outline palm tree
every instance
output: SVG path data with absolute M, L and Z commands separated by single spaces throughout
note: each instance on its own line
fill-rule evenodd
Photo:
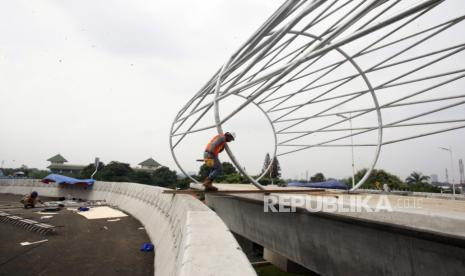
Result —
M 406 183 L 411 184 L 426 184 L 430 177 L 428 176 L 422 175 L 422 173 L 413 171 L 415 172 L 412 172 L 409 177 L 406 178 Z

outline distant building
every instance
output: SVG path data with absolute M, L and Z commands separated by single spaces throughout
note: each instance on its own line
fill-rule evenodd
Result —
M 46 160 L 52 163 L 47 167 L 52 173 L 63 174 L 79 175 L 81 171 L 87 165 L 68 164 L 64 164 L 68 162 L 64 157 L 59 154 L 58 154 Z
M 27 175 L 22 171 L 18 171 L 13 173 L 13 177 L 24 177 Z
M 134 170 L 145 171 L 153 171 L 162 166 L 156 161 L 152 158 L 148 158 L 148 159 L 138 164 L 140 167 L 133 168 Z
M 432 183 L 436 183 L 439 182 L 438 177 L 438 175 L 436 174 L 432 174 L 431 177 L 431 181 Z
M 64 164 L 68 162 L 64 157 L 58 154 L 46 160 L 52 163 L 47 167 L 52 173 L 73 175 L 78 176 L 83 168 L 84 168 L 88 165 L 70 164 Z M 154 171 L 161 167 L 159 163 L 152 158 L 148 158 L 148 159 L 138 164 L 141 167 L 130 167 L 136 171 Z

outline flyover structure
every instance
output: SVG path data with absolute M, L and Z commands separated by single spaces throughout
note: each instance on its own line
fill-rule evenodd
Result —
M 246 248 L 244 242 L 259 244 L 264 248 L 264 258 L 286 270 L 293 266 L 302 267 L 322 275 L 358 275 L 362 274 L 381 275 L 461 275 L 465 268 L 465 198 L 458 196 L 462 200 L 414 198 L 419 205 L 395 206 L 396 202 L 415 204 L 411 197 L 388 195 L 394 209 L 390 212 L 341 212 L 327 211 L 311 212 L 299 206 L 295 212 L 264 212 L 265 194 L 206 194 L 206 201 L 210 208 L 190 195 L 163 193 L 164 188 L 132 183 L 96 182 L 92 189 L 70 188 L 51 183 L 45 184 L 33 179 L 0 179 L 0 193 L 23 195 L 35 190 L 41 195 L 53 197 L 73 197 L 91 200 L 103 200 L 130 214 L 143 224 L 151 241 L 155 244 L 154 275 L 257 275 L 241 248 Z M 337 197 L 342 199 L 342 205 L 350 206 L 352 194 L 321 191 L 321 198 L 313 191 L 310 195 L 273 193 L 271 188 L 269 196 L 280 198 L 297 198 L 301 202 L 328 201 Z M 249 185 L 225 184 L 228 190 L 255 189 Z M 372 207 L 381 195 L 376 195 L 366 203 Z M 289 207 L 287 203 L 278 202 L 272 207 Z M 234 238 L 233 234 L 240 236 L 240 246 Z M 219 184 L 220 189 L 226 188 Z
M 268 198 L 262 194 L 206 194 L 206 202 L 225 222 L 232 232 L 240 236 L 241 245 L 247 249 L 249 243 L 258 244 L 264 248 L 264 258 L 283 269 L 289 271 L 302 271 L 301 267 L 323 275 L 461 275 L 465 269 L 465 197 L 455 200 L 413 196 L 404 196 L 389 194 L 350 194 L 335 191 L 323 193 L 319 196 L 313 192 L 306 196 L 300 193 L 295 195 L 273 193 L 271 188 Z M 341 208 L 334 210 L 316 210 L 316 205 L 337 201 Z M 219 184 L 219 189 L 253 189 L 250 185 L 232 184 Z M 366 201 L 366 205 L 372 208 L 373 212 L 365 210 L 356 211 L 357 201 L 351 199 L 358 197 Z M 390 209 L 374 211 L 381 199 L 389 203 Z M 271 198 L 275 199 L 267 211 L 267 202 Z M 274 212 L 281 208 L 289 211 Z M 297 202 L 309 204 L 295 206 Z M 312 206 L 314 211 L 309 210 L 306 206 Z M 291 208 L 293 204 L 296 208 L 294 213 Z
M 256 32 L 243 44 L 187 103 L 179 112 L 173 122 L 170 135 L 171 150 L 178 167 L 189 177 L 176 150 L 193 134 L 214 129 L 220 134 L 229 121 L 249 106 L 254 106 L 264 114 L 263 124 L 269 124 L 273 134 L 268 138 L 274 143 L 273 156 L 284 156 L 323 147 L 337 156 L 343 155 L 348 147 L 355 148 L 370 149 L 371 161 L 365 176 L 351 189 L 355 190 L 363 184 L 376 164 L 383 146 L 426 136 L 465 128 L 465 120 L 463 116 L 465 64 L 465 39 L 462 33 L 465 18 L 463 10 L 454 8 L 458 1 L 443 0 L 401 1 L 368 0 L 360 1 L 336 0 L 289 0 L 284 2 Z M 256 181 L 266 174 L 266 170 L 255 179 L 244 170 L 244 165 L 227 146 L 226 151 L 238 170 L 249 178 L 250 182 L 260 189 L 265 189 Z M 240 98 L 241 103 L 221 113 L 221 107 L 229 98 Z

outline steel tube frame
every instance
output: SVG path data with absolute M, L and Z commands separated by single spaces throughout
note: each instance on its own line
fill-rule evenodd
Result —
M 351 190 L 356 190 L 365 182 L 379 159 L 381 146 L 463 128 L 465 125 L 457 125 L 383 142 L 383 128 L 390 128 L 461 123 L 464 119 L 448 119 L 404 123 L 465 104 L 465 94 L 419 99 L 407 102 L 405 100 L 436 91 L 447 84 L 458 81 L 465 77 L 465 68 L 452 70 L 406 80 L 405 78 L 457 55 L 465 50 L 465 42 L 447 46 L 413 56 L 398 58 L 414 48 L 424 44 L 465 20 L 465 15 L 407 34 L 388 42 L 381 43 L 435 8 L 445 0 L 424 0 L 391 15 L 385 15 L 403 3 L 402 1 L 368 0 L 357 2 L 333 0 L 299 1 L 288 0 L 243 44 L 188 103 L 177 114 L 171 128 L 170 145 L 174 160 L 183 173 L 187 175 L 177 160 L 174 150 L 189 134 L 215 128 L 218 133 L 223 133 L 223 125 L 250 104 L 254 105 L 264 114 L 272 129 L 274 138 L 273 158 L 316 147 L 375 147 L 374 157 L 365 175 Z M 383 124 L 381 111 L 394 108 L 414 106 L 455 100 L 455 102 Z M 438 82 L 385 103 L 379 103 L 377 93 L 406 85 L 434 80 Z M 416 41 L 398 49 L 394 53 L 365 69 L 359 67 L 358 59 L 416 38 Z M 371 75 L 377 72 L 422 61 L 432 57 L 433 59 L 383 81 L 379 84 L 372 86 Z M 389 27 L 393 27 L 357 52 L 350 55 L 341 48 L 346 45 Z M 353 127 L 351 120 L 349 129 L 337 126 L 349 120 L 344 114 L 350 114 L 350 120 L 361 118 L 373 112 L 377 119 L 377 126 Z M 349 111 L 330 112 L 336 108 L 351 103 L 367 94 L 371 96 L 373 107 L 353 109 Z M 239 96 L 244 102 L 220 119 L 220 102 L 231 96 Z M 351 133 L 315 143 L 300 143 L 296 141 L 317 133 L 347 132 Z M 338 116 L 344 118 L 312 130 L 298 130 L 304 123 L 317 118 L 332 118 Z M 269 171 L 271 165 L 256 179 L 247 174 L 227 145 L 226 152 L 237 169 L 260 189 L 265 189 L 257 181 Z M 335 96 L 331 94 L 360 78 L 368 88 Z M 293 117 L 301 108 L 326 102 L 328 106 L 312 115 L 301 117 Z M 377 130 L 376 143 L 353 143 L 354 136 L 365 134 Z M 333 51 L 339 52 L 344 59 L 322 66 L 313 68 Z M 334 72 L 349 62 L 356 73 L 334 79 Z M 289 101 L 296 101 L 297 96 L 303 94 L 307 95 L 321 89 L 324 91 L 311 96 L 311 100 L 289 105 Z M 196 127 L 212 108 L 215 123 Z M 300 42 L 296 38 L 309 37 L 310 41 L 286 53 L 285 50 Z M 289 84 L 306 79 L 306 84 L 293 91 L 288 91 Z M 311 34 L 315 26 L 324 22 L 330 26 L 320 31 L 319 35 Z M 329 25 L 327 21 L 344 9 L 348 9 Z M 298 147 L 292 150 L 278 153 L 278 147 Z M 311 20 L 298 30 L 294 28 L 307 18 Z M 350 137 L 351 144 L 334 143 Z M 193 123 L 185 127 L 186 120 L 194 118 Z M 278 129 L 274 124 L 291 123 Z M 282 135 L 298 135 L 294 137 L 281 139 Z M 214 97 L 211 101 L 205 102 L 208 96 Z

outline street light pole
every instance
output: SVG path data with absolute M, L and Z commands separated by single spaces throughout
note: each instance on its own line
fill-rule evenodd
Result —
M 463 160 L 461 159 L 459 159 L 459 166 L 460 180 L 460 184 L 465 184 L 463 183 L 464 181 L 464 169 Z
M 341 114 L 338 114 L 336 115 L 342 118 L 347 119 L 349 120 L 350 130 L 351 149 L 352 165 L 352 188 L 354 188 L 355 184 L 355 173 L 354 154 L 354 149 L 353 136 L 352 119 L 351 112 L 349 112 L 349 117 L 346 116 Z
M 464 169 L 463 160 L 461 159 L 459 159 L 459 166 L 460 180 L 459 184 L 460 184 L 461 193 L 465 192 L 464 191 L 464 187 L 463 185 L 464 179 Z
M 453 156 L 451 147 L 449 145 L 449 148 L 443 147 L 438 147 L 441 149 L 449 152 L 450 156 L 451 168 L 451 173 L 450 171 L 452 181 L 453 193 L 454 197 L 455 195 L 455 181 L 454 177 L 453 160 Z

